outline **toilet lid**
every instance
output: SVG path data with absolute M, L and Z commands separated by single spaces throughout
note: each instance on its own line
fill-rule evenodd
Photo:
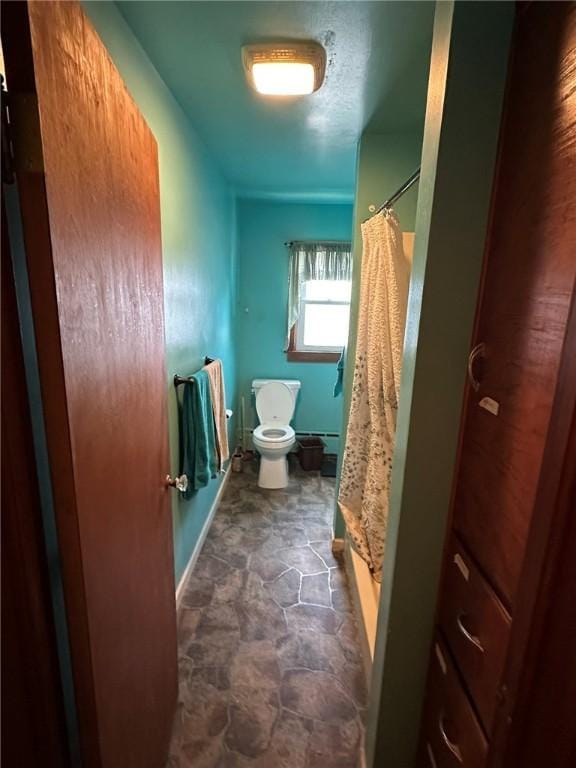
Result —
M 293 415 L 294 405 L 293 397 L 291 391 L 287 385 L 281 382 L 269 382 L 258 390 L 256 398 L 256 409 L 261 424 L 268 424 L 276 422 L 284 425 L 288 425 Z

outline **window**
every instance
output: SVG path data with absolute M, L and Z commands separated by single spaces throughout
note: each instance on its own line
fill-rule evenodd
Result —
M 351 285 L 351 281 L 315 280 L 304 282 L 302 289 L 299 317 L 296 327 L 296 349 L 302 351 L 341 352 L 342 347 L 346 345 L 348 338 L 348 329 Z
M 289 340 L 287 351 L 288 361 L 332 362 L 337 360 L 347 342 L 351 291 L 351 262 L 350 245 L 346 243 L 332 244 L 298 243 L 292 252 L 291 277 L 289 304 Z

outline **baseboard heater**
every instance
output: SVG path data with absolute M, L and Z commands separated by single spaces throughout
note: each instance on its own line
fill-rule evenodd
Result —
M 341 434 L 330 432 L 324 432 L 310 431 L 312 432 L 304 431 L 296 431 L 296 437 L 312 437 L 339 438 Z

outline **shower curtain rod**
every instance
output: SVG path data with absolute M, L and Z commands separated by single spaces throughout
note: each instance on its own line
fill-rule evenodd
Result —
M 420 177 L 420 166 L 403 184 L 400 188 L 377 209 L 369 218 L 375 216 L 385 210 L 390 209 L 393 205 Z

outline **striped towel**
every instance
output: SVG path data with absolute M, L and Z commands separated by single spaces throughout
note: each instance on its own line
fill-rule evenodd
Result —
M 229 457 L 229 449 L 226 418 L 226 408 L 225 389 L 223 369 L 221 360 L 217 359 L 208 364 L 204 369 L 208 375 L 210 386 L 215 428 L 216 432 L 216 444 L 219 470 L 223 472 L 224 463 Z

